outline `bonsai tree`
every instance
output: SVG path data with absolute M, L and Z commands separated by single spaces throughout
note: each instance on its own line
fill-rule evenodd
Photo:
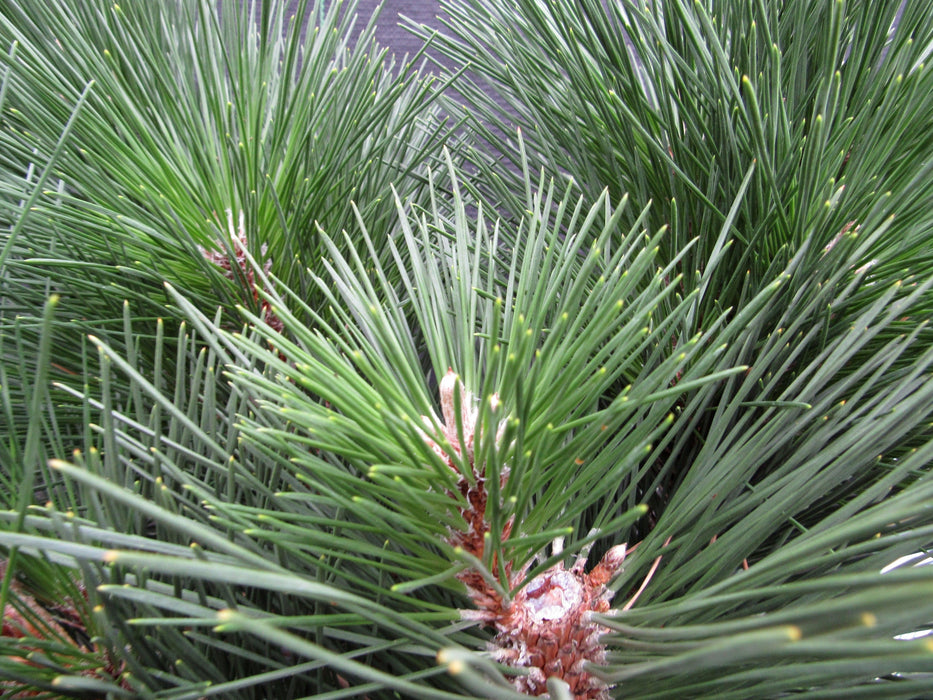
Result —
M 102 287 L 101 302 L 119 306 L 118 324 L 68 317 L 70 286 L 86 272 L 78 256 L 23 282 L 22 270 L 41 267 L 21 249 L 35 221 L 93 229 L 90 180 L 62 171 L 61 199 L 25 206 L 30 162 L 25 149 L 4 168 L 10 223 L 3 290 L 27 289 L 31 312 L 5 316 L 1 363 L 11 501 L 0 515 L 6 559 L 2 592 L 4 693 L 120 697 L 769 697 L 787 694 L 915 697 L 930 693 L 931 568 L 922 565 L 930 543 L 931 410 L 928 241 L 928 53 L 931 20 L 918 4 L 766 3 L 738 9 L 699 4 L 506 3 L 466 1 L 444 5 L 453 22 L 436 47 L 471 64 L 455 85 L 469 106 L 443 105 L 463 127 L 446 151 L 425 145 L 426 166 L 410 187 L 390 154 L 369 202 L 331 191 L 347 218 L 317 219 L 313 245 L 282 266 L 264 222 L 237 205 L 215 225 L 224 246 L 191 237 L 178 269 L 203 269 L 241 296 L 211 297 L 192 277 L 161 275 L 159 317 L 121 286 Z M 233 34 L 250 47 L 279 31 L 256 6 L 224 17 L 139 5 L 139 18 L 172 17 L 189 33 L 254 17 L 268 32 Z M 61 152 L 84 148 L 77 106 L 57 136 Z M 29 76 L 17 44 L 4 64 L 8 82 Z M 140 51 L 157 44 L 154 24 L 132 36 Z M 193 114 L 171 111 L 158 122 L 180 131 Z M 222 31 L 216 56 L 237 55 Z M 13 32 L 16 6 L 6 4 L 4 27 Z

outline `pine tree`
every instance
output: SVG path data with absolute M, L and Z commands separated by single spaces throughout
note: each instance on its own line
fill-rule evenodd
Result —
M 305 35 L 279 4 L 49 2 L 43 4 L 0 2 L 0 224 L 0 461 L 2 554 L 0 689 L 3 697 L 263 698 L 268 697 L 726 697 L 921 697 L 931 693 L 931 438 L 930 247 L 931 77 L 924 64 L 933 45 L 933 20 L 922 3 L 631 3 L 459 0 L 443 3 L 451 22 L 433 46 L 470 69 L 442 79 L 389 63 L 371 42 L 372 21 L 352 46 L 353 3 L 301 6 L 315 18 Z

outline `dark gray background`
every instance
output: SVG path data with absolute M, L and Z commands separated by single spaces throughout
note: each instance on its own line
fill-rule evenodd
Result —
M 401 15 L 439 30 L 442 26 L 437 17 L 442 13 L 439 0 L 384 0 L 377 24 L 376 39 L 381 48 L 385 48 L 394 53 L 399 61 L 407 54 L 411 57 L 421 49 L 422 42 L 408 30 L 402 27 Z M 359 0 L 356 12 L 358 16 L 357 25 L 357 36 L 381 3 L 377 0 Z M 298 0 L 264 0 L 268 2 L 288 2 L 292 14 L 297 10 Z M 436 53 L 430 53 L 433 58 L 440 60 Z M 311 18 L 304 18 L 306 22 Z M 449 63 L 442 62 L 449 67 Z
M 413 54 L 420 49 L 421 42 L 408 31 L 399 25 L 401 21 L 400 14 L 438 29 L 442 26 L 436 17 L 442 12 L 438 2 L 433 0 L 385 0 L 375 35 L 379 44 L 396 53 L 400 59 L 405 53 Z M 374 0 L 360 0 L 358 12 L 361 20 L 367 19 L 379 4 Z

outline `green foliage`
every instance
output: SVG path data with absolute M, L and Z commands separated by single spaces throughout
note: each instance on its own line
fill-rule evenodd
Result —
M 857 267 L 875 260 L 877 274 L 893 279 L 930 269 L 928 234 L 931 224 L 925 184 L 930 178 L 933 75 L 925 64 L 933 35 L 933 21 L 925 3 L 765 2 L 752 3 L 674 2 L 663 3 L 465 0 L 444 2 L 450 32 L 436 41 L 435 48 L 470 67 L 475 80 L 457 85 L 467 98 L 467 108 L 451 103 L 497 150 L 495 163 L 482 147 L 473 156 L 484 172 L 482 187 L 516 215 L 522 211 L 520 164 L 503 140 L 521 128 L 533 168 L 570 178 L 591 199 L 607 188 L 616 199 L 626 193 L 636 202 L 653 202 L 649 227 L 670 226 L 663 257 L 670 258 L 696 237 L 697 243 L 684 260 L 685 286 L 712 287 L 723 307 L 741 302 L 744 280 L 732 270 L 749 270 L 754 289 L 770 280 L 775 262 L 782 267 L 810 240 L 809 261 L 816 262 L 826 245 L 885 215 L 895 215 L 891 231 L 862 251 Z M 719 255 L 726 255 L 728 273 L 710 276 L 704 266 Z
M 1 611 L 19 625 L 0 634 L 1 697 L 32 687 L 47 696 L 172 698 L 351 697 L 520 697 L 487 646 L 493 635 L 469 616 L 475 601 L 458 576 L 471 569 L 508 596 L 553 565 L 628 542 L 605 627 L 606 662 L 595 669 L 618 697 L 921 697 L 932 693 L 933 566 L 918 565 L 933 543 L 929 466 L 933 457 L 929 169 L 932 21 L 921 3 L 701 3 L 501 2 L 445 2 L 452 21 L 440 49 L 472 65 L 456 86 L 470 107 L 446 106 L 467 128 L 443 153 L 430 84 L 369 57 L 370 24 L 357 48 L 347 47 L 352 8 L 314 6 L 321 28 L 303 38 L 274 3 L 253 11 L 205 3 L 51 3 L 27 15 L 24 2 L 0 2 L 0 36 L 9 45 L 0 67 L 0 461 Z M 457 479 L 485 477 L 487 537 L 481 558 L 450 544 L 472 506 Z M 456 444 L 441 430 L 440 382 L 450 368 L 458 374 Z M 227 235 L 227 256 L 243 258 L 229 278 L 199 250 Z M 225 209 L 244 216 L 245 250 L 229 239 Z M 475 395 L 476 438 L 464 440 L 463 407 Z M 571 697 L 556 675 L 547 686 L 551 698 Z M 480 469 L 466 469 L 466 444 Z
M 301 289 L 301 269 L 316 266 L 322 250 L 316 226 L 338 231 L 353 226 L 352 199 L 384 236 L 394 218 L 390 185 L 415 198 L 425 185 L 424 169 L 447 131 L 433 106 L 436 89 L 409 64 L 396 67 L 374 43 L 372 19 L 350 40 L 356 18 L 353 2 L 314 7 L 317 20 L 305 32 L 282 3 L 220 3 L 204 1 L 95 3 L 64 1 L 44 4 L 5 2 L 0 5 L 0 220 L 9 230 L 0 247 L 3 335 L 29 334 L 31 325 L 15 318 L 39 318 L 47 294 L 60 294 L 57 366 L 62 379 L 79 371 L 87 346 L 79 339 L 88 332 L 105 337 L 122 337 L 125 324 L 124 301 L 131 301 L 135 318 L 167 317 L 164 281 L 188 292 L 204 308 L 259 304 L 245 269 L 235 265 L 226 273 L 205 255 L 233 259 L 241 254 L 236 236 L 241 215 L 245 246 L 295 289 Z M 131 352 L 150 353 L 150 342 L 139 342 Z M 295 10 L 305 15 L 310 6 L 304 1 Z M 3 347 L 17 357 L 10 340 Z

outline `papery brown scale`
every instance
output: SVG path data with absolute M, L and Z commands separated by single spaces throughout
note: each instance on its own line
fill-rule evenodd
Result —
M 586 664 L 605 662 L 605 649 L 599 642 L 600 635 L 607 630 L 590 618 L 593 613 L 608 611 L 612 592 L 605 587 L 619 569 L 625 556 L 625 546 L 613 547 L 587 575 L 584 554 L 568 571 L 561 562 L 537 576 L 515 592 L 508 605 L 479 572 L 472 569 L 463 570 L 456 576 L 465 586 L 475 609 L 463 612 L 463 617 L 489 624 L 497 631 L 489 647 L 493 660 L 524 670 L 526 675 L 514 677 L 513 684 L 517 691 L 530 695 L 547 693 L 547 677 L 557 676 L 569 684 L 575 697 L 590 700 L 608 699 L 608 685 L 585 671 Z M 440 427 L 452 451 L 460 456 L 462 468 L 471 472 L 460 476 L 456 490 L 466 503 L 458 507 L 466 528 L 451 532 L 446 541 L 480 559 L 484 558 L 485 538 L 492 528 L 486 518 L 488 495 L 482 473 L 473 462 L 476 412 L 473 406 L 473 395 L 465 389 L 454 371 L 449 368 L 440 385 L 441 410 L 444 422 Z M 506 580 L 501 584 L 513 589 L 523 582 L 528 565 L 513 574 L 513 561 L 501 563 L 493 558 L 491 571 L 506 570 Z M 504 542 L 512 533 L 514 518 L 510 518 L 499 535 Z M 454 406 L 455 391 L 460 391 L 461 405 L 459 415 Z M 435 450 L 439 443 L 426 434 L 425 441 Z M 505 421 L 501 421 L 496 434 L 497 440 L 503 435 Z M 498 481 L 505 487 L 508 470 L 504 469 Z M 436 422 L 425 418 L 426 427 L 437 431 Z M 457 430 L 458 420 L 462 426 L 462 445 Z M 561 542 L 555 541 L 554 552 L 560 552 Z M 497 399 L 493 397 L 490 404 L 497 411 Z M 448 455 L 446 460 L 453 470 L 453 461 Z

